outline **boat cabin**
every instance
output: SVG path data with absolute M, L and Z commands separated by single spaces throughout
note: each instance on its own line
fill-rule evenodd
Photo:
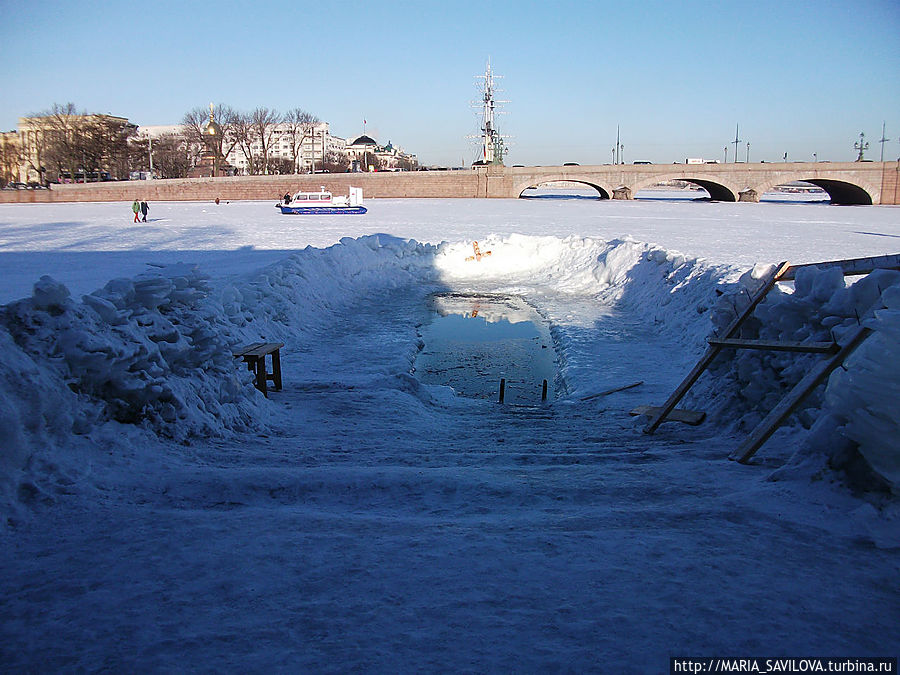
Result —
M 325 191 L 324 187 L 318 192 L 299 192 L 294 195 L 291 202 L 325 202 L 327 203 L 332 201 L 332 193 Z

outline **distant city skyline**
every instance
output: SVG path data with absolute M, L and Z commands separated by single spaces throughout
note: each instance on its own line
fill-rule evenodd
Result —
M 285 111 L 299 106 L 329 123 L 334 134 L 351 140 L 364 131 L 382 143 L 390 141 L 417 155 L 422 164 L 460 165 L 476 158 L 478 126 L 476 77 L 490 58 L 505 105 L 496 123 L 509 142 L 506 164 L 610 163 L 619 126 L 624 160 L 664 163 L 699 157 L 734 160 L 736 124 L 741 128 L 737 159 L 745 161 L 748 142 L 751 161 L 841 161 L 856 160 L 854 144 L 865 131 L 868 159 L 880 159 L 882 124 L 886 124 L 885 160 L 900 158 L 900 4 L 893 0 L 849 2 L 636 2 L 443 2 L 268 2 L 248 10 L 246 3 L 197 1 L 187 4 L 166 0 L 141 6 L 123 2 L 12 3 L 0 0 L 5 17 L 0 32 L 6 55 L 0 111 L 0 131 L 15 129 L 19 118 L 71 100 L 79 109 L 122 116 L 139 125 L 178 124 L 186 111 L 216 101 L 247 111 L 259 106 Z

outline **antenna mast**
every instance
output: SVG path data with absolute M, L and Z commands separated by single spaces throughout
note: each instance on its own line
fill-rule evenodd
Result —
M 877 142 L 881 143 L 881 162 L 884 162 L 884 147 L 885 143 L 891 140 L 885 136 L 886 128 L 886 122 L 883 122 L 882 134 L 882 138 Z

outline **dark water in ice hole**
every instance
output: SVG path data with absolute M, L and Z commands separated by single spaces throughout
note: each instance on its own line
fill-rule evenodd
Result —
M 415 376 L 424 383 L 451 386 L 460 396 L 498 400 L 500 379 L 506 378 L 505 403 L 517 405 L 541 405 L 542 381 L 548 381 L 547 402 L 554 399 L 557 360 L 548 326 L 537 311 L 520 297 L 507 295 L 474 295 L 454 293 L 442 293 L 431 296 L 433 320 L 421 328 L 424 345 L 415 362 Z

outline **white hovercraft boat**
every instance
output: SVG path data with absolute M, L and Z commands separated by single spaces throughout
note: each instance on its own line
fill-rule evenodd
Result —
M 309 215 L 334 214 L 365 214 L 368 210 L 362 205 L 363 201 L 362 188 L 350 187 L 348 196 L 333 196 L 331 192 L 326 191 L 323 185 L 318 192 L 298 192 L 288 200 L 284 200 L 275 205 L 284 214 Z

